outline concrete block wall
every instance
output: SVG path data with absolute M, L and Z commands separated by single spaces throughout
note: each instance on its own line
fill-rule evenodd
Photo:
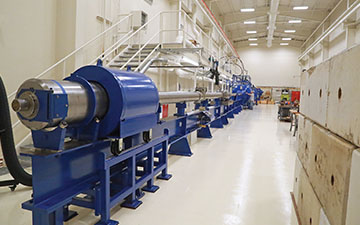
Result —
M 360 224 L 360 215 L 358 211 L 360 204 L 360 149 L 360 116 L 359 112 L 360 106 L 360 91 L 358 87 L 360 83 L 360 64 L 358 60 L 360 56 L 360 45 L 347 50 L 312 68 L 303 73 L 301 79 L 301 103 L 299 122 L 298 145 L 297 153 L 298 157 L 295 172 L 294 190 L 295 204 L 301 224 L 322 225 L 355 225 Z

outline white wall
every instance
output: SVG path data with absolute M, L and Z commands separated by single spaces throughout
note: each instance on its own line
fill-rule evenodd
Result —
M 0 12 L 0 73 L 7 89 L 8 95 L 16 90 L 23 81 L 37 75 L 55 62 L 56 36 L 56 27 L 53 25 L 56 24 L 56 0 L 50 0 L 26 1 L 14 0 L 12 1 L 1 1 Z M 27 131 L 22 124 L 14 129 L 16 143 L 27 135 Z M 11 111 L 12 121 L 14 122 L 16 118 L 15 113 Z
M 252 78 L 253 83 L 258 86 L 275 86 L 300 87 L 300 67 L 298 63 L 298 56 L 301 54 L 299 49 L 287 46 L 281 47 L 277 47 L 273 46 L 272 48 L 255 47 L 251 47 L 243 48 L 238 49 L 238 53 L 243 60 L 248 71 Z

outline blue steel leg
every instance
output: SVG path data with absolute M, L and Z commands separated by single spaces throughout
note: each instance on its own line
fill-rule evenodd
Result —
M 137 189 L 136 191 L 136 195 L 137 199 L 141 199 L 145 194 L 141 189 Z
M 75 211 L 69 210 L 69 205 L 68 205 L 66 206 L 65 206 L 63 211 L 64 219 L 65 222 L 70 220 L 79 214 Z
M 148 181 L 146 186 L 141 190 L 149 192 L 153 193 L 156 192 L 159 188 L 160 187 L 153 184 L 154 182 L 153 174 L 154 172 L 154 147 L 152 147 L 152 148 L 148 150 L 147 158 L 148 162 L 147 164 L 146 173 L 152 174 L 152 178 Z
M 217 119 L 212 122 L 211 121 L 210 127 L 213 128 L 223 128 L 224 127 L 222 121 L 222 119 L 220 118 L 218 119 Z
M 122 204 L 120 205 L 126 208 L 136 209 L 138 207 L 142 204 L 142 201 L 139 201 L 136 194 L 137 190 L 133 190 L 132 192 L 125 202 Z M 129 179 L 131 179 L 131 185 L 134 189 L 136 181 L 136 156 L 132 156 L 130 160 L 129 161 L 129 166 L 128 166 L 131 171 L 129 171 L 129 175 L 130 175 Z
M 234 118 L 233 110 L 232 110 L 228 112 L 227 117 L 230 118 Z
M 168 145 L 168 141 L 166 141 L 162 143 L 162 151 L 159 158 L 159 162 L 161 165 L 164 164 L 167 166 L 162 170 L 160 175 L 156 178 L 163 180 L 169 180 L 172 176 L 170 173 L 169 175 L 167 171 L 168 165 L 168 151 L 167 153 Z
M 169 154 L 184 156 L 191 156 L 193 153 L 192 154 L 190 146 L 187 139 L 188 138 L 183 138 L 178 141 L 172 144 L 171 145 L 169 150 Z
M 206 125 L 206 126 L 197 131 L 197 137 L 204 138 L 212 138 L 212 135 L 210 129 L 208 125 Z
M 110 168 L 109 168 L 105 165 L 106 163 L 106 157 L 104 153 L 103 154 L 102 152 L 100 161 L 103 163 L 102 169 L 100 172 L 100 190 L 99 195 L 100 199 L 100 212 L 101 218 L 99 222 L 94 225 L 116 225 L 119 223 L 116 221 L 110 220 Z
M 229 123 L 227 117 L 227 115 L 223 115 L 221 118 L 223 124 L 226 125 Z
M 49 214 L 45 210 L 36 208 L 34 208 L 33 211 L 33 224 L 40 225 L 63 225 L 63 221 L 64 217 L 63 212 L 63 208 L 60 208 L 56 210 L 56 211 Z

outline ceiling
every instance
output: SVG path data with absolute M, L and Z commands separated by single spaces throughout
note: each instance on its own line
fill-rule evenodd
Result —
M 269 32 L 268 28 L 270 23 L 270 15 L 276 15 L 276 18 L 273 31 L 272 46 L 277 46 L 281 43 L 287 43 L 291 46 L 300 47 L 305 41 L 319 25 L 322 21 L 336 5 L 341 0 L 209 0 L 207 4 L 218 18 L 229 38 L 234 43 L 235 47 L 242 47 L 249 46 L 250 43 L 256 43 L 260 46 L 267 46 L 268 42 Z M 308 6 L 308 10 L 293 10 L 294 6 Z M 240 12 L 244 8 L 254 8 L 255 12 Z M 288 20 L 301 20 L 301 23 L 291 24 Z M 269 14 L 272 3 L 276 7 L 273 8 L 274 14 Z M 256 21 L 256 24 L 244 24 L 244 21 Z M 296 30 L 296 33 L 285 33 L 284 30 Z M 247 31 L 256 31 L 256 34 L 247 34 Z M 291 41 L 285 41 L 281 38 L 291 38 Z M 258 38 L 254 41 L 249 41 L 249 38 Z M 277 7 L 276 1 L 280 2 Z

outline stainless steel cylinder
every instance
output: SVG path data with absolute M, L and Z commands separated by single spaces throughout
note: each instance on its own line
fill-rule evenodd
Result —
M 199 92 L 184 92 L 176 91 L 174 92 L 159 92 L 159 97 L 161 105 L 162 104 L 168 104 L 181 102 L 196 101 L 200 101 L 202 97 L 202 94 Z
M 12 102 L 12 108 L 21 115 L 20 120 L 28 127 L 33 130 L 37 130 L 57 126 L 62 119 L 58 119 L 54 120 L 50 123 L 47 122 L 31 121 L 30 120 L 36 117 L 39 111 L 40 106 L 39 100 L 36 95 L 36 91 L 52 91 L 54 95 L 59 94 L 63 94 L 63 89 L 67 95 L 68 101 L 68 109 L 67 116 L 64 120 L 69 124 L 73 123 L 80 122 L 86 118 L 89 112 L 89 100 L 87 90 L 79 83 L 68 81 L 60 81 L 56 82 L 52 80 L 31 79 L 24 82 L 19 88 L 18 93 L 19 93 L 23 90 L 29 90 L 16 95 L 19 96 Z M 108 100 L 106 91 L 97 83 L 90 83 L 95 94 L 97 103 L 96 108 L 96 117 L 100 118 L 104 116 L 107 110 Z
M 160 103 L 163 104 L 168 104 L 181 102 L 198 101 L 209 99 L 220 98 L 224 97 L 224 93 L 218 92 L 209 92 L 205 93 L 199 92 L 182 92 L 176 91 L 178 92 L 159 92 Z

